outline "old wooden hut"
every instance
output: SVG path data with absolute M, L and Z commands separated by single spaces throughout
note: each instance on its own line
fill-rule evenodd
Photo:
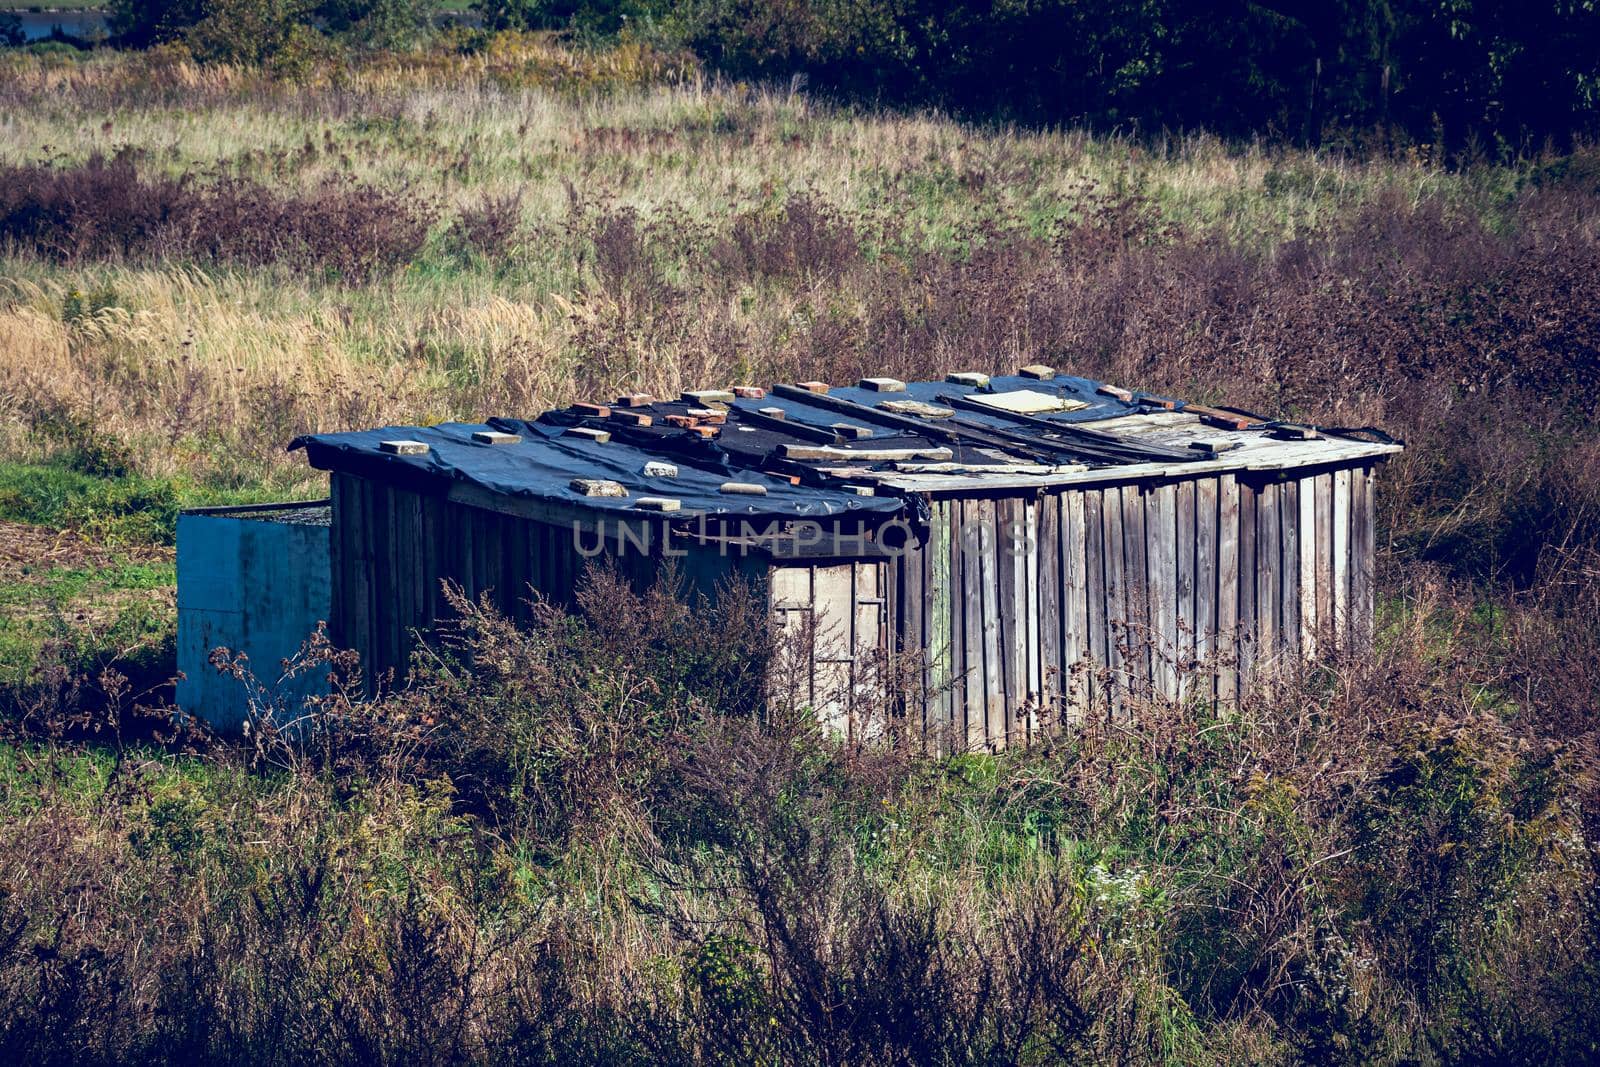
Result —
M 1091 709 L 1118 709 L 1133 692 L 1227 700 L 1280 667 L 1367 640 L 1373 620 L 1373 471 L 1400 446 L 1380 433 L 1292 425 L 1229 409 L 1205 408 L 1031 366 L 1010 377 L 959 372 L 938 383 L 867 379 L 846 388 L 813 383 L 691 392 L 670 400 L 635 395 L 516 419 L 309 436 L 293 443 L 331 475 L 331 636 L 360 652 L 371 672 L 402 671 L 421 634 L 446 611 L 440 585 L 445 578 L 520 615 L 532 591 L 563 604 L 589 560 L 600 554 L 642 580 L 671 556 L 690 581 L 707 588 L 734 571 L 763 584 L 784 630 L 806 636 L 808 699 L 839 729 L 861 730 L 868 714 L 891 707 L 901 725 L 943 747 L 1002 746 Z

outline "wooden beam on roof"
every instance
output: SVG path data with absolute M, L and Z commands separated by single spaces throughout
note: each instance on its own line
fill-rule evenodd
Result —
M 893 464 L 894 471 L 906 474 L 969 474 L 974 475 L 997 474 L 1022 475 L 1045 475 L 1077 472 L 1089 469 L 1083 464 L 973 464 L 953 462 L 908 462 L 900 461 Z
M 954 444 L 958 443 L 997 448 L 1028 458 L 1039 458 L 1050 453 L 1048 447 L 1031 444 L 1018 454 L 1016 437 L 987 428 L 953 425 L 957 420 L 926 421 L 872 406 L 829 395 L 812 394 L 798 388 L 781 384 L 774 387 L 774 394 L 816 409 L 849 416 L 904 432 Z
M 913 400 L 904 401 L 885 401 L 878 407 L 896 414 L 927 419 L 942 419 L 951 417 L 955 414 L 954 409 Z
M 1168 478 L 1194 478 L 1218 473 L 1261 472 L 1307 468 L 1329 469 L 1383 460 L 1403 450 L 1402 446 L 1351 442 L 1338 444 L 1327 438 L 1309 442 L 1279 442 L 1263 439 L 1269 447 L 1234 450 L 1214 459 L 1202 458 L 1185 463 L 1153 462 L 1087 469 L 1079 472 L 1033 476 L 996 475 L 974 476 L 903 474 L 899 472 L 879 472 L 878 483 L 900 492 L 952 495 L 1111 484 Z
M 1183 410 L 1188 413 L 1197 414 L 1207 425 L 1234 430 L 1246 430 L 1257 422 L 1244 414 L 1195 404 L 1186 404 Z
M 770 414 L 765 411 L 753 411 L 743 407 L 734 409 L 733 414 L 735 422 L 783 434 L 801 440 L 825 444 L 834 443 L 840 440 L 839 435 L 831 429 L 791 420 Z
M 953 451 L 945 447 L 917 448 L 847 448 L 819 445 L 784 444 L 779 446 L 779 453 L 783 458 L 793 460 L 826 460 L 871 462 L 889 462 L 901 460 L 922 460 L 945 461 L 952 459 Z
M 1050 434 L 1091 458 L 1101 458 L 1114 463 L 1143 462 L 1157 460 L 1180 460 L 1192 458 L 1182 451 L 1158 446 L 1132 444 L 1108 433 L 1084 429 L 1069 423 L 1055 422 L 1029 415 L 995 408 L 961 396 L 945 394 L 936 398 L 941 402 L 960 409 L 978 412 L 1017 423 L 1041 434 Z

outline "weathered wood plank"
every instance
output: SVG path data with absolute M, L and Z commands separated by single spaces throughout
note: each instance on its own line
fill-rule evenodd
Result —
M 1359 653 L 1366 651 L 1373 641 L 1375 621 L 1375 580 L 1374 477 L 1371 468 L 1352 470 L 1352 569 L 1351 584 L 1352 648 Z
M 328 631 L 331 643 L 340 648 L 348 647 L 351 628 L 353 577 L 357 562 L 352 551 L 351 528 L 354 517 L 350 496 L 353 491 L 352 476 L 335 472 L 329 478 L 331 516 L 330 543 L 330 614 Z
M 1177 487 L 1167 482 L 1144 493 L 1146 574 L 1149 603 L 1149 637 L 1152 688 L 1165 699 L 1174 700 L 1178 697 L 1177 649 L 1178 645 L 1176 510 Z
M 1016 715 L 1024 699 L 1026 663 L 1023 647 L 1027 625 L 1023 616 L 1025 597 L 1021 592 L 1018 572 L 1021 559 L 1016 549 L 1016 529 L 1022 502 L 1014 497 L 995 501 L 996 526 L 995 555 L 997 582 L 997 634 L 1001 667 L 1002 706 L 998 746 L 1012 744 L 1017 727 Z M 998 744 L 992 731 L 988 739 L 991 745 Z
M 406 569 L 402 576 L 402 587 L 406 602 L 406 616 L 403 627 L 403 661 L 408 667 L 411 654 L 425 638 L 432 622 L 427 613 L 427 559 L 429 548 L 424 538 L 423 501 L 420 493 L 408 492 L 402 497 L 404 525 L 406 534 L 405 557 Z
M 1282 563 L 1280 575 L 1280 642 L 1282 646 L 1281 660 L 1285 671 L 1295 671 L 1300 660 L 1299 579 L 1299 482 L 1291 480 L 1280 484 L 1279 510 Z
M 1331 474 L 1326 473 L 1315 476 L 1316 540 L 1316 624 L 1319 654 L 1326 656 L 1337 649 L 1333 623 L 1334 611 L 1333 576 L 1333 479 Z
M 1026 621 L 1025 647 L 1026 655 L 1025 727 L 1027 740 L 1037 736 L 1039 727 L 1038 714 L 1042 691 L 1042 666 L 1040 600 L 1040 547 L 1038 531 L 1040 504 L 1038 500 L 1023 500 L 1023 517 L 1026 543 L 1022 546 L 1024 566 L 1017 569 Z M 1047 503 L 1052 511 L 1056 508 L 1056 501 L 1051 497 Z
M 328 633 L 330 641 L 337 647 L 342 640 L 347 610 L 346 604 L 347 594 L 346 576 L 349 568 L 348 548 L 343 539 L 347 534 L 344 524 L 349 508 L 342 500 L 344 475 L 334 471 L 329 477 L 329 495 L 331 522 L 329 533 L 330 598 L 329 603 Z
M 526 619 L 529 578 L 529 559 L 528 544 L 531 534 L 530 523 L 507 518 L 502 526 L 504 538 L 502 571 L 505 588 L 504 594 L 511 618 Z
M 1188 699 L 1194 691 L 1193 676 L 1195 668 L 1197 539 L 1196 510 L 1197 487 L 1194 481 L 1185 481 L 1176 486 L 1176 518 L 1174 546 L 1176 554 L 1176 635 L 1175 664 L 1178 680 L 1176 696 L 1180 699 Z
M 959 581 L 959 571 L 951 572 L 952 524 L 949 513 L 952 506 L 949 502 L 936 502 L 931 508 L 929 538 L 924 548 L 922 571 L 926 579 L 927 609 L 922 628 L 926 644 L 929 666 L 927 681 L 931 709 L 930 716 L 937 731 L 935 742 L 939 752 L 949 752 L 956 718 L 953 692 L 955 635 L 959 629 L 959 601 L 952 596 L 953 582 Z
M 921 632 L 922 589 L 920 580 L 922 549 L 911 544 L 901 556 L 890 561 L 886 571 L 886 594 L 891 651 L 896 669 L 902 672 L 904 684 L 898 697 L 903 728 L 910 734 L 906 741 L 917 744 L 930 735 L 929 710 L 923 696 L 929 662 Z
M 397 684 L 404 670 L 404 631 L 405 537 L 402 502 L 403 491 L 381 483 L 377 486 L 382 516 L 381 569 L 380 603 L 376 606 L 377 616 L 382 628 L 384 644 L 383 655 L 385 668 L 394 670 Z
M 453 542 L 456 547 L 456 558 L 455 577 L 464 595 L 470 598 L 475 597 L 475 571 L 474 526 L 472 520 L 474 508 L 453 503 L 450 508 L 453 530 Z
M 371 544 L 367 536 L 363 480 L 347 475 L 346 492 L 347 518 L 344 523 L 349 551 L 348 556 L 346 619 L 342 645 L 359 653 L 364 677 L 369 683 L 371 679 L 370 648 L 367 641 L 370 636 L 370 618 Z
M 385 577 L 385 554 L 384 518 L 380 505 L 384 489 L 363 478 L 361 487 L 363 519 L 361 534 L 365 559 L 364 621 L 365 647 L 372 682 L 376 683 L 387 666 L 384 649 L 382 608 Z
M 1333 539 L 1332 552 L 1333 574 L 1333 613 L 1336 645 L 1341 651 L 1349 648 L 1350 563 L 1351 473 L 1349 469 L 1340 469 L 1333 474 Z
M 1220 704 L 1228 705 L 1237 700 L 1241 690 L 1239 670 L 1239 593 L 1241 582 L 1240 537 L 1241 491 L 1235 475 L 1225 474 L 1218 478 L 1219 517 L 1218 522 L 1218 587 L 1215 605 L 1217 618 L 1218 698 Z
M 1120 713 L 1130 689 L 1131 671 L 1128 637 L 1130 604 L 1124 572 L 1125 559 L 1122 490 L 1113 487 L 1101 491 L 1101 502 L 1103 525 L 1103 551 L 1105 572 L 1106 634 L 1107 667 L 1110 689 L 1109 698 L 1110 710 L 1113 715 Z
M 889 701 L 882 685 L 883 645 L 884 632 L 883 623 L 883 564 L 873 561 L 853 564 L 853 582 L 850 702 L 853 739 L 880 741 L 886 736 Z
M 488 541 L 485 546 L 485 568 L 489 576 L 487 585 L 493 594 L 493 602 L 504 611 L 509 611 L 514 593 L 509 592 L 505 574 L 506 554 L 509 524 L 515 520 L 503 515 L 486 516 L 485 525 L 487 529 Z
M 389 559 L 390 537 L 387 502 L 389 489 L 387 485 L 369 481 L 363 486 L 368 522 L 367 537 L 371 546 L 372 557 L 371 582 L 369 592 L 369 616 L 372 635 L 372 661 L 376 677 L 394 666 L 390 629 L 392 614 L 388 610 L 391 565 Z
M 417 646 L 417 631 L 426 627 L 421 600 L 425 585 L 421 536 L 421 510 L 419 494 L 406 490 L 396 490 L 395 496 L 397 543 L 394 609 L 399 617 L 399 642 L 397 668 L 401 671 L 408 671 L 411 654 Z
M 420 577 L 422 600 L 422 613 L 430 625 L 437 623 L 445 614 L 440 589 L 441 578 L 446 575 L 447 551 L 442 542 L 443 535 L 441 525 L 445 505 L 441 497 L 435 494 L 427 494 L 420 497 L 420 535 L 422 570 Z
M 1080 721 L 1087 712 L 1093 697 L 1093 662 L 1088 663 L 1088 669 L 1081 669 L 1079 665 L 1095 659 L 1089 624 L 1090 613 L 1103 611 L 1103 595 L 1092 605 L 1088 602 L 1089 532 L 1085 492 L 1073 491 L 1061 495 L 1063 522 L 1062 554 L 1066 569 L 1063 585 L 1065 602 L 1062 618 L 1064 632 L 1062 653 L 1063 673 L 1062 687 L 1067 697 L 1068 714 L 1075 721 Z M 1097 537 L 1099 524 L 1097 515 L 1094 523 Z M 1099 558 L 1094 556 L 1095 567 L 1099 567 Z
M 960 549 L 963 596 L 963 669 L 965 680 L 965 699 L 962 722 L 964 731 L 963 742 L 967 749 L 983 748 L 986 717 L 984 653 L 982 544 L 984 527 L 977 501 L 966 500 L 953 505 L 953 509 L 960 517 Z
M 1154 647 L 1150 589 L 1147 567 L 1147 543 L 1145 513 L 1145 491 L 1137 485 L 1122 486 L 1124 537 L 1124 576 L 1128 592 L 1128 642 L 1133 691 L 1142 698 L 1150 693 L 1153 685 L 1152 656 Z
M 1270 685 L 1277 671 L 1280 652 L 1279 633 L 1281 567 L 1282 560 L 1281 529 L 1279 514 L 1279 485 L 1274 481 L 1261 486 L 1257 496 L 1257 532 L 1255 541 L 1257 564 L 1256 604 L 1257 618 L 1257 665 L 1262 679 Z
M 816 707 L 819 719 L 825 727 L 849 738 L 853 736 L 850 712 L 850 686 L 854 644 L 854 569 L 851 563 L 814 567 L 812 580 L 813 608 L 816 625 L 815 649 Z
M 815 706 L 814 681 L 810 649 L 806 647 L 806 625 L 811 609 L 811 568 L 798 565 L 772 567 L 767 576 L 767 605 L 769 613 L 776 621 L 779 650 L 785 670 L 773 677 L 784 686 L 777 693 L 799 705 Z M 535 533 L 537 538 L 549 538 L 548 529 Z
M 565 551 L 565 546 L 572 544 L 573 532 L 538 522 L 529 522 L 528 527 L 528 555 L 527 566 L 528 580 L 532 590 L 529 597 L 536 602 L 542 597 L 547 598 L 553 583 L 554 556 L 559 546 Z
M 1218 521 L 1218 481 L 1208 477 L 1195 483 L 1195 552 L 1194 657 L 1199 669 L 1204 672 L 1203 679 L 1196 682 L 1195 691 L 1207 700 L 1216 700 L 1216 664 L 1212 661 L 1217 649 Z
M 1302 661 L 1314 661 L 1318 651 L 1317 610 L 1317 549 L 1318 535 L 1315 480 L 1307 478 L 1297 479 L 1299 553 L 1298 560 L 1298 600 L 1299 648 Z
M 1110 664 L 1107 638 L 1109 611 L 1109 596 L 1106 582 L 1105 523 L 1102 491 L 1095 489 L 1078 491 L 1077 495 L 1082 504 L 1083 515 L 1082 540 L 1084 545 L 1085 635 L 1084 657 L 1089 661 L 1086 674 L 1091 680 L 1086 694 L 1091 708 L 1098 710 L 1105 697 L 1100 672 Z
M 1006 697 L 1000 621 L 1000 578 L 998 565 L 1000 549 L 996 500 L 981 500 L 976 502 L 982 536 L 979 543 L 980 563 L 982 576 L 981 595 L 984 689 L 984 743 L 992 749 L 1004 745 L 1006 719 Z
M 1257 679 L 1259 636 L 1259 622 L 1256 603 L 1259 562 L 1257 552 L 1258 515 L 1260 496 L 1259 486 L 1241 481 L 1239 488 L 1239 536 L 1238 633 L 1239 681 L 1241 694 L 1255 686 Z
M 909 730 L 920 737 L 924 731 L 920 709 L 910 716 L 906 691 L 901 683 L 903 676 L 898 673 L 901 635 L 900 624 L 902 586 L 904 571 L 901 559 L 891 559 L 876 564 L 880 601 L 878 608 L 878 650 L 873 680 L 876 687 L 881 716 L 887 724 L 890 744 L 904 748 Z
M 1064 685 L 1066 673 L 1063 663 L 1065 618 L 1068 602 L 1065 597 L 1065 543 L 1068 527 L 1064 521 L 1064 496 L 1058 494 L 1042 496 L 1037 505 L 1038 523 L 1036 554 L 1038 572 L 1037 591 L 1037 618 L 1039 629 L 1039 689 L 1042 712 L 1048 726 L 1062 716 Z
M 359 653 L 365 682 L 369 687 L 373 680 L 374 654 L 371 623 L 372 587 L 375 564 L 371 539 L 368 502 L 369 488 L 363 479 L 348 475 L 346 500 L 349 505 L 348 533 L 350 569 L 348 575 L 348 627 L 345 633 L 345 645 Z

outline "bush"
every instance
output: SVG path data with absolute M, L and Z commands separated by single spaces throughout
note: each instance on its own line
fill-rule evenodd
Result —
M 446 234 L 445 243 L 455 253 L 464 257 L 481 256 L 497 267 L 512 250 L 522 226 L 522 203 L 520 193 L 501 196 L 486 196 L 477 203 L 464 207 Z
M 463 806 L 535 848 L 560 849 L 585 833 L 648 822 L 646 806 L 664 781 L 670 748 L 710 716 L 754 717 L 763 714 L 764 671 L 769 643 L 765 612 L 753 590 L 734 582 L 711 604 L 701 595 L 681 600 L 677 579 L 669 576 L 639 596 L 616 574 L 592 569 L 580 587 L 576 616 L 536 602 L 533 623 L 526 628 L 448 587 L 445 592 L 453 614 L 430 647 L 415 656 L 409 686 L 379 707 L 365 706 L 344 690 L 314 712 L 328 762 L 391 766 L 399 746 L 411 776 L 448 775 Z M 276 724 L 299 719 L 301 710 L 262 706 L 254 730 L 259 745 L 298 745 L 295 736 L 279 736 Z
M 218 1062 L 270 1044 L 283 1058 L 461 1060 L 861 1063 L 947 1062 L 1403 1060 L 1589 1062 L 1600 995 L 1580 798 L 1592 784 L 1571 746 L 1534 743 L 1481 709 L 1472 671 L 1433 661 L 1425 635 L 1452 623 L 1456 605 L 1422 611 L 1408 637 L 1332 678 L 1310 678 L 1223 718 L 1199 707 L 1141 707 L 1136 728 L 1091 721 L 1050 750 L 932 762 L 835 744 L 804 718 L 768 714 L 743 657 L 766 633 L 741 603 L 695 613 L 660 589 L 639 596 L 596 574 L 578 616 L 542 610 L 527 631 L 457 598 L 459 619 L 413 687 L 365 705 L 340 694 L 316 709 L 311 733 L 276 733 L 268 717 L 253 740 L 277 769 L 253 776 L 223 747 L 202 761 L 131 750 L 114 761 L 56 740 L 47 757 L 0 749 L 0 802 L 23 808 L 0 825 L 0 1051 L 47 1059 L 67 1041 L 103 1060 Z
M 31 165 L 0 167 L 0 238 L 45 256 L 69 262 L 108 257 L 151 261 L 165 258 L 254 265 L 280 264 L 352 283 L 412 262 L 424 244 L 434 216 L 433 208 L 406 196 L 331 177 L 305 194 L 282 193 L 244 179 L 223 177 L 205 185 L 189 178 L 142 178 L 130 153 L 109 160 L 97 155 L 78 167 Z
M 201 61 L 283 65 L 299 53 L 320 53 L 328 50 L 319 40 L 325 32 L 342 42 L 364 48 L 391 48 L 409 46 L 427 29 L 434 4 L 431 0 L 113 0 L 110 23 L 119 43 L 141 48 L 164 43 L 184 42 Z
M 366 704 L 342 689 L 293 734 L 260 717 L 252 742 L 276 769 L 254 776 L 224 747 L 200 761 L 131 750 L 102 756 L 57 740 L 46 749 L 0 748 L 0 870 L 0 1052 L 47 1059 L 67 1041 L 103 1060 L 219 1062 L 270 1044 L 283 1058 L 461 1060 L 862 1063 L 947 1062 L 1406 1060 L 1588 1063 L 1600 990 L 1583 799 L 1594 783 L 1579 746 L 1524 736 L 1487 711 L 1471 658 L 1438 659 L 1435 634 L 1461 623 L 1463 605 L 1425 606 L 1368 662 L 1291 684 L 1224 717 L 1205 707 L 1142 706 L 1136 727 L 1092 720 L 1048 749 L 936 762 L 835 744 L 806 717 L 771 713 L 762 695 L 765 612 L 734 588 L 722 607 L 688 606 L 660 587 L 639 595 L 599 572 L 574 616 L 542 608 L 526 630 L 458 597 L 448 635 L 420 656 L 417 684 Z M 312 648 L 342 674 L 354 665 L 334 650 Z

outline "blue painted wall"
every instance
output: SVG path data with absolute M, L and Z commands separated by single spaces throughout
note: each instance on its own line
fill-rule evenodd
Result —
M 328 620 L 331 602 L 329 526 L 274 520 L 272 511 L 249 512 L 180 514 L 177 527 L 178 667 L 186 677 L 177 686 L 178 705 L 227 733 L 241 730 L 249 711 L 249 695 L 243 683 L 209 665 L 210 652 L 220 646 L 248 654 L 251 670 L 259 682 L 295 708 L 307 696 L 326 691 L 326 668 L 281 683 L 282 661 L 295 654 L 320 621 Z

